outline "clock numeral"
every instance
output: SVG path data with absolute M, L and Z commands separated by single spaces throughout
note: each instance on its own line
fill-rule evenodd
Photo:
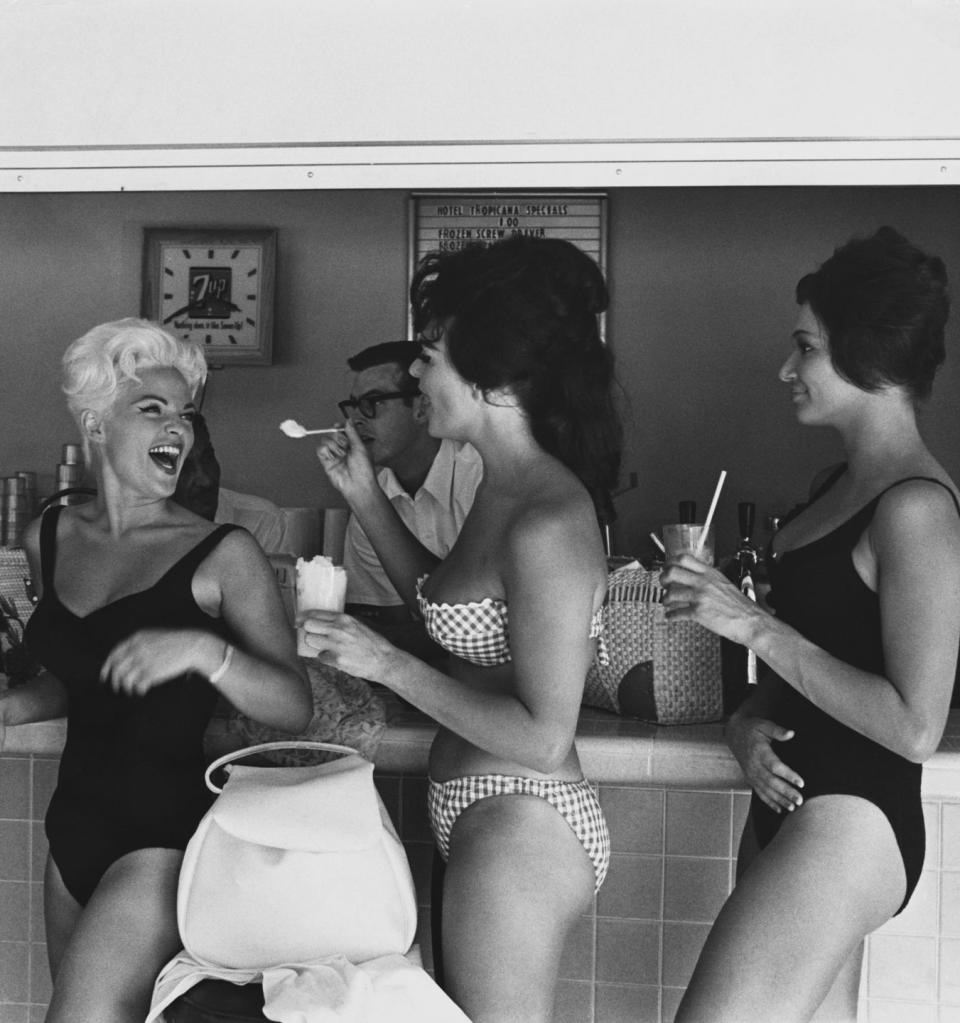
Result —
M 231 344 L 236 345 L 239 343 L 236 338 L 232 335 L 228 335 L 228 339 L 230 343 Z
M 167 275 L 172 277 L 175 276 L 174 271 L 168 267 L 164 267 L 164 273 Z
M 257 272 L 257 268 L 252 268 L 247 274 L 248 277 L 252 277 L 256 275 L 258 271 Z
M 246 323 L 247 323 L 251 326 L 255 327 L 256 326 L 256 322 L 252 319 L 248 317 L 246 319 Z
M 188 260 L 192 259 L 192 255 L 190 251 L 191 250 L 185 249 L 182 250 L 184 256 Z
M 230 258 L 234 260 L 238 258 L 240 251 L 239 249 L 235 249 L 232 253 Z

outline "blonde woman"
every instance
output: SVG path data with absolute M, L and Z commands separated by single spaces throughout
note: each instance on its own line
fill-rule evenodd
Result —
M 207 372 L 202 351 L 146 321 L 127 319 L 98 326 L 72 344 L 64 356 L 64 388 L 97 482 L 97 496 L 85 505 L 51 508 L 28 528 L 25 544 L 39 601 L 25 632 L 30 651 L 46 670 L 29 685 L 7 692 L 0 701 L 0 722 L 7 726 L 67 715 L 67 736 L 57 783 L 45 820 L 50 850 L 44 886 L 47 945 L 54 986 L 47 1023 L 143 1020 L 157 972 L 180 948 L 175 915 L 176 884 L 183 849 L 210 802 L 203 781 L 203 734 L 220 693 L 248 716 L 291 731 L 305 727 L 312 712 L 310 696 L 271 567 L 251 535 L 239 528 L 215 526 L 172 500 L 180 470 L 193 444 L 194 397 Z

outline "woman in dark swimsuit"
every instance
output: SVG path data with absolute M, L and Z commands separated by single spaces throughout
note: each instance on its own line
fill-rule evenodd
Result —
M 925 848 L 920 796 L 921 763 L 936 750 L 945 727 L 960 645 L 960 510 L 956 487 L 920 439 L 915 404 L 927 396 L 944 353 L 943 334 L 948 311 L 945 269 L 888 227 L 869 238 L 850 241 L 797 287 L 800 316 L 794 334 L 795 349 L 781 370 L 801 424 L 833 427 L 845 445 L 845 465 L 777 532 L 770 554 L 772 617 L 745 599 L 716 572 L 686 557 L 664 571 L 668 616 L 695 619 L 719 634 L 752 648 L 771 671 L 729 721 L 728 740 L 754 791 L 739 867 L 740 880 L 711 930 L 676 1021 L 810 1020 L 852 955 L 853 1017 L 861 941 L 905 906 L 919 878 Z M 746 866 L 748 839 L 755 837 L 755 857 Z
M 50 509 L 27 529 L 25 545 L 40 600 L 27 626 L 27 644 L 47 670 L 27 686 L 9 691 L 0 700 L 0 728 L 67 715 L 67 739 L 45 824 L 50 846 L 44 892 L 48 953 L 54 982 L 47 1022 L 145 1019 L 155 974 L 180 949 L 175 908 L 177 879 L 183 849 L 210 802 L 203 781 L 203 735 L 219 692 L 250 717 L 293 731 L 306 725 L 311 713 L 310 696 L 271 567 L 251 535 L 239 528 L 217 527 L 172 500 L 180 470 L 193 444 L 194 393 L 206 374 L 202 351 L 145 321 L 127 319 L 95 328 L 69 348 L 64 358 L 65 390 L 97 482 L 97 498 L 86 505 Z

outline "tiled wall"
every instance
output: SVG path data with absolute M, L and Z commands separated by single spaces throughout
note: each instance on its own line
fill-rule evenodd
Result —
M 599 794 L 612 834 L 611 870 L 590 914 L 581 918 L 569 939 L 563 960 L 554 1023 L 671 1023 L 711 924 L 734 883 L 737 845 L 749 804 L 747 792 L 708 791 L 600 784 Z M 922 879 L 907 910 L 869 938 L 865 952 L 860 1018 L 863 1023 L 960 1023 L 960 803 L 924 803 L 928 851 Z M 404 838 L 417 882 L 421 911 L 421 946 L 429 966 L 429 868 L 433 850 L 424 814 L 425 780 L 417 777 L 378 777 L 382 794 Z
M 563 959 L 555 1023 L 670 1023 L 709 927 L 733 883 L 736 847 L 747 806 L 746 793 L 600 785 L 600 797 L 611 828 L 613 854 L 610 872 L 590 914 L 582 917 L 571 935 Z M 922 881 L 907 911 L 869 939 L 864 965 L 866 992 L 860 1018 L 871 1023 L 960 1023 L 960 803 L 925 803 L 929 850 Z M 49 993 L 42 915 L 42 875 L 46 849 L 41 820 L 55 780 L 57 760 L 38 756 L 0 756 L 0 1023 L 41 1023 Z M 425 817 L 425 781 L 422 777 L 377 775 L 381 793 L 405 841 L 417 887 L 421 913 L 420 942 L 426 966 L 431 966 L 429 924 L 431 840 Z
M 861 1017 L 871 1023 L 960 1023 L 960 802 L 924 802 L 927 843 L 926 859 L 920 882 L 906 910 L 869 938 L 864 962 L 866 998 L 861 1006 Z
M 0 1023 L 42 1023 L 50 991 L 43 919 L 42 879 L 47 850 L 42 819 L 56 780 L 57 759 L 25 756 L 0 756 Z

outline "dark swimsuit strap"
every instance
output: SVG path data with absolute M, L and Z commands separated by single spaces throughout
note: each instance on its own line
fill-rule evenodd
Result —
M 848 520 L 840 528 L 859 519 L 866 513 L 874 509 L 884 494 L 903 483 L 911 481 L 922 481 L 935 483 L 948 491 L 960 515 L 960 502 L 951 487 L 937 478 L 924 476 L 911 476 L 897 480 L 879 493 Z M 805 510 L 827 492 L 847 470 L 847 463 L 842 463 L 835 468 L 806 503 L 795 506 L 781 521 L 781 527 Z M 777 561 L 777 556 L 773 550 L 774 535 L 769 540 L 766 547 L 766 558 Z M 960 664 L 957 671 L 960 673 Z
M 960 514 L 960 502 L 957 497 L 952 488 L 942 481 L 936 478 L 923 476 L 906 477 L 891 484 L 877 495 L 873 503 L 878 502 L 887 492 L 903 483 L 911 481 L 922 481 L 934 483 L 944 488 L 948 493 L 953 501 L 959 516 Z
M 809 501 L 802 505 L 798 506 L 800 509 L 807 507 L 824 494 L 832 487 L 847 470 L 847 463 L 844 462 L 836 466 L 826 479 L 811 496 Z
M 901 484 L 912 481 L 919 481 L 930 482 L 942 487 L 947 491 L 960 515 L 960 502 L 951 487 L 938 478 L 917 475 L 906 477 L 896 481 L 877 494 L 861 511 L 874 505 L 888 492 Z M 807 504 L 798 506 L 795 513 L 803 510 L 826 493 L 839 479 L 847 471 L 847 464 L 843 463 L 837 467 L 817 489 Z
M 44 592 L 52 592 L 55 563 L 56 559 L 56 538 L 58 521 L 63 505 L 54 505 L 47 509 L 41 518 L 40 535 L 40 554 L 41 576 Z
M 58 521 L 63 505 L 55 505 L 46 510 L 41 518 L 40 535 L 40 551 L 41 573 L 44 592 L 53 592 L 53 582 L 56 560 L 56 541 Z M 242 527 L 228 523 L 222 523 L 188 551 L 163 574 L 158 582 L 176 574 L 186 574 L 191 577 L 201 562 L 218 544 L 226 534 Z
M 199 565 L 204 559 L 219 543 L 222 538 L 229 533 L 242 528 L 236 524 L 222 523 L 213 530 L 196 545 L 187 552 L 175 563 L 171 566 L 158 582 L 179 575 L 191 578 Z

